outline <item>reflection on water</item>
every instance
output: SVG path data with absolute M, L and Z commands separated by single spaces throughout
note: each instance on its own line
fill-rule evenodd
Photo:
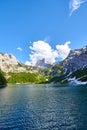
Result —
M 4 129 L 13 130 L 60 130 L 87 130 L 87 86 L 64 86 L 59 87 L 57 84 L 56 86 L 50 85 L 8 85 L 6 88 L 0 89 L 0 130 L 6 130 Z

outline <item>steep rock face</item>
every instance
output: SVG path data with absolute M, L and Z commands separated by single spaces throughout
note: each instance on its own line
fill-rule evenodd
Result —
M 5 64 L 9 64 L 7 65 L 12 64 L 17 65 L 18 63 L 17 59 L 15 58 L 16 57 L 11 54 L 0 54 L 0 64 L 4 65 Z
M 44 58 L 42 59 L 37 61 L 35 65 L 35 66 L 43 68 L 49 68 L 50 66 L 50 64 L 45 63 L 45 59 Z
M 10 54 L 6 54 L 0 53 L 0 69 L 5 72 L 11 72 L 16 71 L 21 72 L 25 70 L 26 70 L 26 69 L 19 65 L 21 64 L 19 62 L 14 55 Z
M 87 46 L 86 46 L 81 49 L 79 49 L 71 50 L 68 56 L 64 61 L 63 64 L 64 72 L 68 71 L 71 72 L 75 71 L 81 68 L 83 68 L 87 66 Z

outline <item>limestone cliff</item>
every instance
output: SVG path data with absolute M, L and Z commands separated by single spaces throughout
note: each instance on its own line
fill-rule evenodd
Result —
M 22 66 L 19 62 L 14 55 L 10 54 L 6 54 L 0 53 L 0 69 L 5 72 L 7 73 L 8 72 L 12 72 L 16 71 L 21 72 L 27 70 L 23 67 Z

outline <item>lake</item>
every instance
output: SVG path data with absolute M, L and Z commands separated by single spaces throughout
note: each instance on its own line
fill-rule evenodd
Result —
M 0 130 L 87 130 L 87 86 L 85 85 L 72 86 L 66 85 L 46 85 L 42 84 L 33 85 L 35 84 L 29 85 L 23 85 L 19 84 L 21 85 L 8 85 L 7 87 L 3 88 L 0 89 Z

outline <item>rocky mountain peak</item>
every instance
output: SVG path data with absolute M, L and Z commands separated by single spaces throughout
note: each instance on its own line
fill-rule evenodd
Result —
M 68 58 L 75 57 L 73 56 L 78 56 L 85 53 L 86 51 L 87 53 L 87 46 L 82 47 L 84 48 L 79 49 L 71 50 L 68 56 Z
M 85 66 L 87 66 L 87 46 L 84 47 L 80 49 L 71 50 L 68 56 L 64 61 L 63 63 L 64 71 L 68 71 L 67 70 L 71 72 L 81 68 Z
M 5 72 L 12 72 L 16 71 L 20 72 L 25 70 L 26 69 L 21 66 L 19 65 L 21 65 L 14 55 L 12 54 L 8 54 L 0 53 L 0 69 Z
M 0 65 L 3 64 L 9 64 L 7 65 L 11 64 L 15 65 L 13 64 L 17 65 L 18 63 L 18 61 L 14 55 L 10 54 L 2 54 L 1 52 L 0 57 Z
M 48 68 L 50 64 L 46 63 L 44 58 L 42 59 L 37 61 L 35 65 L 35 66 L 43 68 Z

